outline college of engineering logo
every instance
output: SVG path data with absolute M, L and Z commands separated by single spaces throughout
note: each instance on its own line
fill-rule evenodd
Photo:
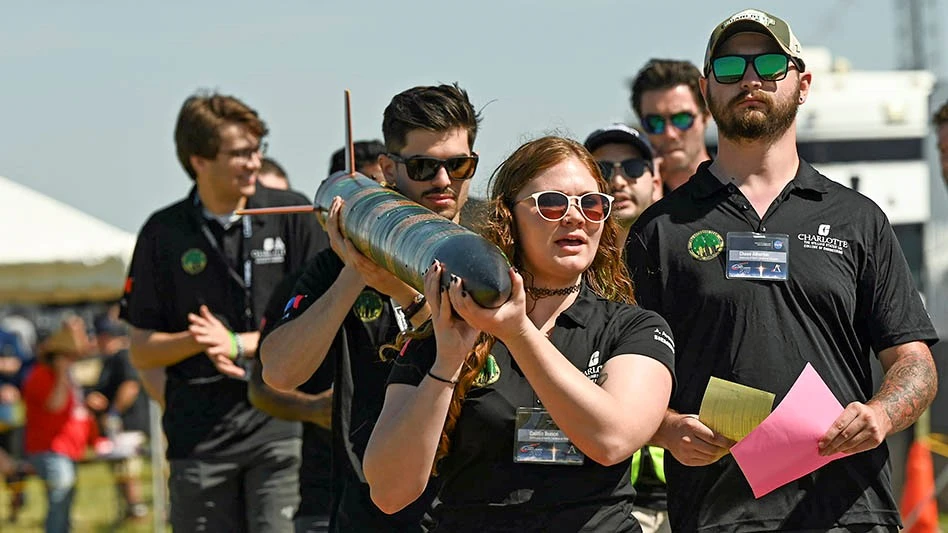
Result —
M 814 249 L 833 253 L 841 255 L 849 248 L 850 243 L 846 240 L 830 236 L 832 226 L 829 224 L 819 224 L 817 228 L 816 234 L 800 233 L 797 236 L 798 240 L 802 242 L 805 249 Z
M 720 234 L 710 229 L 697 231 L 689 238 L 687 247 L 690 255 L 695 259 L 702 261 L 708 261 L 717 257 L 724 248 L 724 241 Z
M 190 275 L 196 275 L 200 273 L 206 268 L 207 262 L 207 256 L 201 249 L 195 248 L 191 248 L 184 252 L 181 257 L 181 265 L 183 270 Z

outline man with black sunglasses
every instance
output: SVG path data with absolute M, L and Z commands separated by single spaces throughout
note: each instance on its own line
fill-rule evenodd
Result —
M 662 197 L 662 184 L 652 148 L 647 139 L 635 129 L 619 123 L 614 123 L 591 133 L 583 143 L 597 161 L 604 178 L 610 183 L 611 193 L 614 197 L 611 213 L 621 228 L 616 243 L 625 243 L 633 223 L 646 208 Z
M 660 170 L 666 194 L 687 182 L 697 169 L 700 163 L 710 159 L 705 142 L 705 133 L 710 117 L 704 99 L 699 90 L 700 72 L 691 62 L 665 59 L 651 59 L 630 82 L 631 104 L 658 157 L 662 158 Z
M 864 196 L 824 177 L 797 155 L 795 113 L 806 100 L 813 75 L 806 71 L 800 45 L 785 21 L 763 11 L 747 9 L 717 24 L 707 46 L 701 88 L 718 127 L 719 149 L 715 161 L 702 164 L 693 179 L 645 212 L 633 228 L 627 255 L 640 303 L 666 317 L 675 335 L 678 385 L 662 424 L 651 443 L 671 451 L 665 456 L 669 512 L 673 530 L 682 532 L 803 531 L 860 532 L 899 531 L 900 517 L 892 492 L 885 438 L 912 425 L 934 398 L 938 382 L 929 346 L 938 338 L 920 298 L 894 232 L 882 210 Z M 711 376 L 774 393 L 778 409 L 805 368 L 812 368 L 844 409 L 827 413 L 836 419 L 800 448 L 830 462 L 778 487 L 757 488 L 758 498 L 734 456 L 744 451 L 698 419 L 700 406 Z M 880 388 L 873 393 L 871 351 L 886 371 Z
M 263 379 L 276 389 L 289 391 L 306 381 L 328 356 L 334 360 L 332 442 L 333 449 L 331 531 L 422 531 L 422 521 L 439 487 L 431 482 L 426 493 L 410 506 L 393 515 L 386 515 L 372 503 L 362 469 L 362 460 L 370 436 L 382 408 L 391 362 L 380 359 L 379 347 L 394 340 L 398 334 L 425 323 L 431 313 L 422 295 L 358 252 L 339 232 L 339 216 L 343 203 L 338 197 L 331 206 L 327 223 L 332 249 L 324 251 L 306 266 L 277 328 L 262 342 Z M 457 221 L 478 161 L 473 149 L 480 119 L 464 90 L 455 84 L 415 87 L 396 95 L 384 111 L 382 128 L 386 152 L 378 158 L 386 182 L 410 199 L 445 217 Z M 396 447 L 411 443 L 390 443 Z

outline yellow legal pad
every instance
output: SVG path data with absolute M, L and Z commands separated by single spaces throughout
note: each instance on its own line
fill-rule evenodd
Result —
M 771 413 L 775 397 L 773 393 L 768 392 L 714 377 L 711 377 L 700 407 L 699 420 L 714 431 L 736 442 L 741 440 L 754 429 Z

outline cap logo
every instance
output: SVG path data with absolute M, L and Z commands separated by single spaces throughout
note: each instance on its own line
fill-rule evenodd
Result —
M 772 26 L 776 24 L 776 21 L 758 10 L 745 10 L 733 16 L 724 23 L 721 27 L 726 27 L 736 22 L 743 20 L 751 20 L 765 26 Z

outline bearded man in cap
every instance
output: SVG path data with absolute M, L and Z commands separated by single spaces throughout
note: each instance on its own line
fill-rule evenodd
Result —
M 826 531 L 839 532 L 898 531 L 901 521 L 891 488 L 886 437 L 910 426 L 933 400 L 938 386 L 930 347 L 938 338 L 920 299 L 900 247 L 885 214 L 871 200 L 821 175 L 797 154 L 795 120 L 798 107 L 806 101 L 813 75 L 806 71 L 801 47 L 785 20 L 751 8 L 731 16 L 715 27 L 707 46 L 701 88 L 719 130 L 719 152 L 714 162 L 703 163 L 690 181 L 645 212 L 633 228 L 627 252 L 639 302 L 667 319 L 675 335 L 678 385 L 663 422 L 652 443 L 671 451 L 665 455 L 669 513 L 673 531 Z M 755 491 L 733 455 L 744 452 L 729 440 L 699 420 L 699 409 L 711 376 L 774 393 L 778 407 L 801 374 L 814 370 L 844 408 L 812 442 L 812 454 L 830 462 L 777 487 Z M 873 352 L 886 372 L 881 388 L 873 394 L 871 371 Z

